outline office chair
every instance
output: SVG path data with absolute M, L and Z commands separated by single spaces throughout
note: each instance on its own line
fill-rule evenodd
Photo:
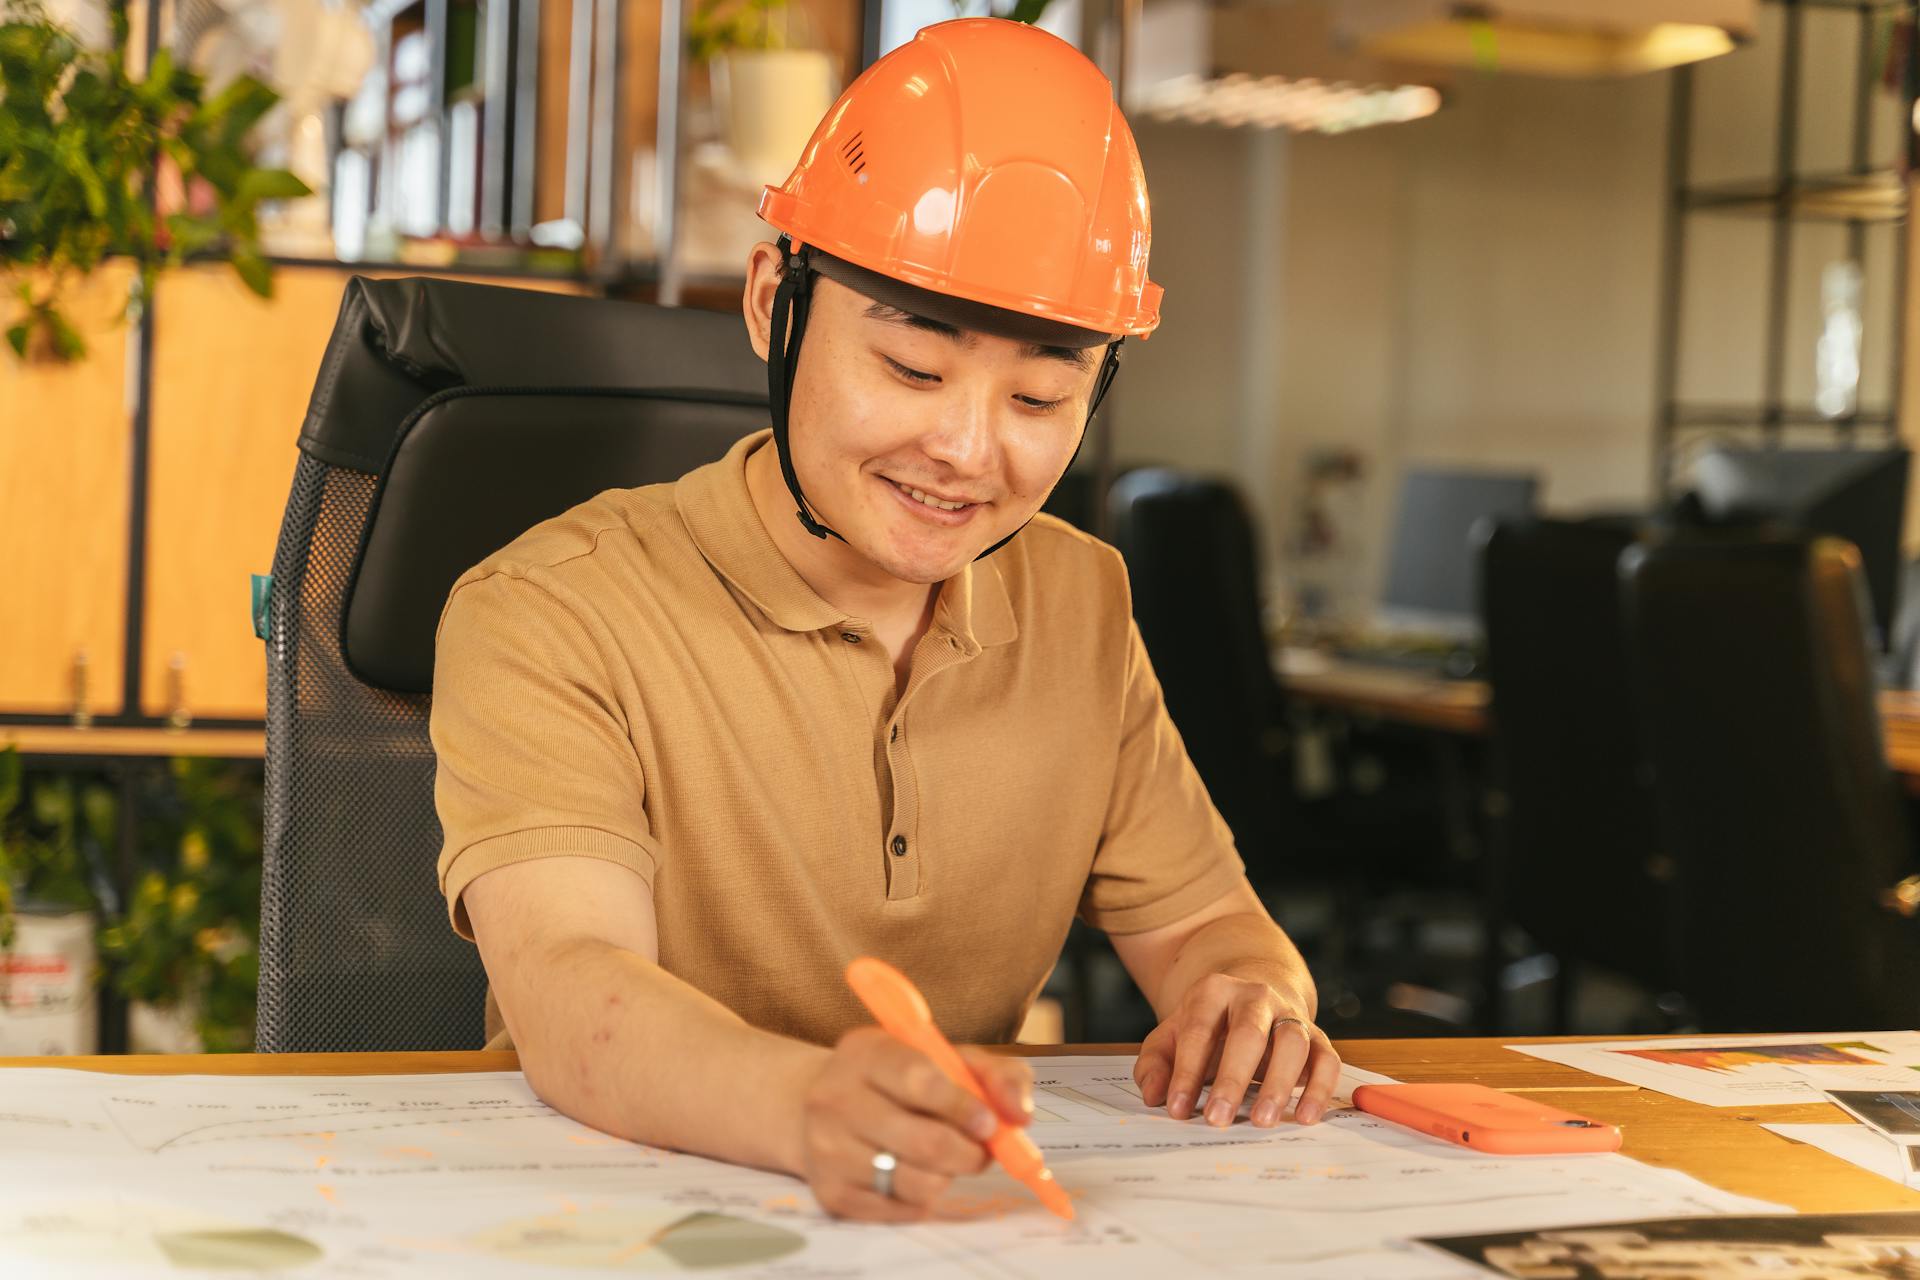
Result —
M 1273 671 L 1262 618 L 1253 523 L 1239 495 L 1228 484 L 1162 467 L 1135 469 L 1116 481 L 1108 496 L 1109 536 L 1126 561 L 1132 590 L 1133 610 L 1171 717 L 1216 807 L 1231 829 L 1256 881 L 1274 870 L 1272 860 L 1287 830 L 1293 790 L 1283 691 Z
M 1365 928 L 1367 854 L 1378 840 L 1396 837 L 1395 817 L 1371 803 L 1304 801 L 1296 789 L 1287 697 L 1273 670 L 1263 621 L 1255 525 L 1239 493 L 1229 484 L 1167 468 L 1141 467 L 1121 476 L 1108 495 L 1110 538 L 1127 562 L 1134 613 L 1171 717 L 1203 782 L 1233 834 L 1253 887 L 1282 915 L 1305 887 L 1329 895 L 1331 914 L 1315 936 L 1296 922 L 1294 938 L 1313 950 L 1323 1009 L 1353 1017 L 1362 1005 L 1355 985 L 1355 942 Z
M 1082 464 L 1066 472 L 1056 484 L 1043 504 L 1042 510 L 1063 520 L 1084 532 L 1100 536 L 1096 523 L 1102 497 L 1097 493 L 1098 471 L 1097 464 L 1083 460 Z M 1139 469 L 1138 464 L 1116 464 L 1113 476 L 1115 482 L 1132 471 Z
M 1885 896 L 1915 867 L 1910 832 L 1882 744 L 1858 552 L 1837 539 L 1756 529 L 1720 534 L 1693 533 L 1630 550 L 1621 562 L 1628 632 L 1664 840 L 1675 858 L 1682 988 L 1705 1028 L 1749 1031 L 1887 1029 L 1920 1023 L 1920 924 L 1892 912 Z
M 432 279 L 350 280 L 299 437 L 299 455 L 275 559 L 267 616 L 268 714 L 257 1046 L 265 1052 L 475 1048 L 482 1042 L 484 975 L 474 947 L 452 933 L 434 874 L 441 843 L 428 724 L 435 628 L 445 598 L 458 575 L 529 528 L 607 489 L 670 480 L 715 457 L 765 421 L 764 370 L 731 316 Z
M 1495 845 L 1489 887 L 1506 915 L 1560 962 L 1553 989 L 1556 1032 L 1568 1032 L 1579 969 L 1590 964 L 1634 978 L 1658 996 L 1675 985 L 1671 863 L 1660 849 L 1654 800 L 1639 741 L 1619 588 L 1618 559 L 1640 536 L 1633 520 L 1569 521 L 1525 518 L 1499 521 L 1485 535 L 1481 546 L 1480 600 L 1494 723 Z

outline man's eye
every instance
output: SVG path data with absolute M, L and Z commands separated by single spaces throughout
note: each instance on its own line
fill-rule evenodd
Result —
M 1022 396 L 1016 397 L 1029 407 L 1040 413 L 1050 413 L 1056 411 L 1065 402 L 1065 398 L 1046 401 L 1038 400 L 1032 397 Z
M 898 362 L 889 357 L 883 357 L 891 368 L 901 376 L 915 382 L 935 382 L 939 380 L 937 375 L 913 369 Z

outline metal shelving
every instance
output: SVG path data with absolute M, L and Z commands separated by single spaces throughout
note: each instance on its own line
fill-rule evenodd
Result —
M 1774 144 L 1774 172 L 1766 178 L 1692 185 L 1695 69 L 1689 66 L 1672 72 L 1662 287 L 1660 306 L 1654 462 L 1654 491 L 1669 496 L 1692 447 L 1717 436 L 1779 445 L 1790 428 L 1799 443 L 1814 439 L 1838 447 L 1889 442 L 1898 430 L 1907 249 L 1905 228 L 1910 202 L 1902 174 L 1872 163 L 1871 138 L 1876 26 L 1920 15 L 1920 0 L 1772 0 L 1783 10 L 1780 77 Z M 1862 267 L 1868 227 L 1894 225 L 1894 305 L 1890 341 L 1890 403 L 1831 418 L 1786 400 L 1787 332 L 1793 230 L 1815 221 L 1845 226 L 1847 258 Z M 1761 395 L 1753 404 L 1684 403 L 1680 398 L 1681 326 L 1687 244 L 1696 218 L 1759 217 L 1770 221 Z M 1848 168 L 1839 172 L 1799 172 L 1797 165 L 1803 84 L 1803 21 L 1806 10 L 1851 11 L 1858 25 Z M 1903 170 L 1914 159 L 1914 133 L 1910 125 L 1917 89 L 1914 59 L 1909 55 L 1903 85 Z

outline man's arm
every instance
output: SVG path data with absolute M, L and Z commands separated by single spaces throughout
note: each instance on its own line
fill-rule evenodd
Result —
M 1296 1083 L 1305 1087 L 1295 1117 L 1309 1124 L 1325 1113 L 1338 1079 L 1339 1058 L 1315 1024 L 1318 996 L 1304 960 L 1243 878 L 1231 891 L 1177 922 L 1141 933 L 1112 935 L 1111 940 L 1126 969 L 1152 1004 L 1160 1022 L 1144 1043 L 1133 1073 L 1147 1105 L 1165 1105 L 1175 1119 L 1190 1117 L 1202 1083 L 1213 1080 L 1206 1119 L 1215 1126 L 1230 1123 L 1254 1079 L 1262 1079 L 1252 1116 L 1256 1126 L 1276 1124 Z
M 569 857 L 510 864 L 485 873 L 467 886 L 464 901 L 495 996 L 533 1089 L 556 1108 L 597 1129 L 633 1139 L 789 1173 L 798 1171 L 798 1084 L 818 1072 L 829 1051 L 754 1029 L 730 1010 L 659 968 L 653 896 L 645 881 L 619 865 L 597 858 Z M 721 1081 L 727 1084 L 725 1100 L 714 1096 Z
M 659 967 L 654 898 L 645 880 L 618 864 L 590 857 L 555 857 L 504 865 L 474 878 L 462 896 L 494 993 L 533 1090 L 556 1109 L 597 1129 L 628 1139 L 803 1176 L 829 1213 L 897 1222 L 922 1217 L 953 1176 L 981 1171 L 989 1158 L 979 1141 L 995 1128 L 991 1115 L 922 1055 L 873 1027 L 849 1033 L 832 1051 L 755 1029 L 730 1010 Z M 1024 1124 L 1030 1116 L 1031 1073 L 1022 1062 L 964 1051 L 1004 1119 Z M 873 1194 L 871 1158 L 880 1149 L 899 1159 L 894 1199 Z

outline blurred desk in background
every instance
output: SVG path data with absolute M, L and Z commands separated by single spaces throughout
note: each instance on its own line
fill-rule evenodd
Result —
M 1472 737 L 1485 736 L 1491 728 L 1490 688 L 1485 681 L 1450 679 L 1418 671 L 1333 656 L 1321 650 L 1291 647 L 1275 650 L 1274 668 L 1289 698 L 1297 702 L 1346 712 L 1380 721 Z
M 1275 670 L 1289 697 L 1298 703 L 1330 709 L 1381 722 L 1474 738 L 1490 735 L 1493 719 L 1489 684 L 1480 680 L 1458 680 L 1331 656 L 1317 650 L 1290 648 L 1276 650 Z M 1920 691 L 1886 691 L 1878 696 L 1888 761 L 1910 794 L 1920 795 Z

